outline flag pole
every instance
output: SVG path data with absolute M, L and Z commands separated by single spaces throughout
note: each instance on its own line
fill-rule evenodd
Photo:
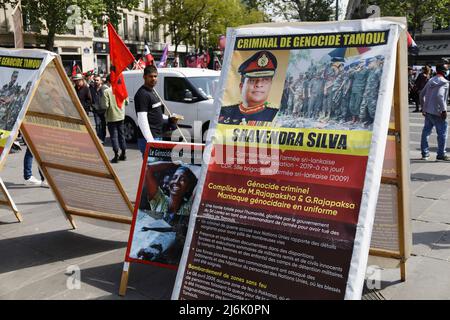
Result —
M 162 104 L 165 108 L 167 111 L 169 115 L 169 117 L 172 117 L 172 113 L 158 93 L 155 89 L 153 90 L 160 100 Z M 179 127 L 177 122 L 176 125 L 178 131 L 179 129 L 180 134 L 185 142 L 187 143 L 188 142 L 184 135 L 183 134 L 182 130 Z

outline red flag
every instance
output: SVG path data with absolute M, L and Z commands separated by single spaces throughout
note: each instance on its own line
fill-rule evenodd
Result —
M 108 23 L 108 28 L 110 51 L 111 68 L 110 77 L 111 84 L 113 93 L 115 96 L 118 107 L 122 108 L 124 100 L 128 98 L 128 94 L 122 73 L 128 65 L 135 61 L 134 57 L 117 33 L 111 23 Z
M 76 63 L 74 59 L 72 69 L 72 77 L 74 77 L 77 73 L 77 68 L 78 68 Z
M 145 66 L 154 65 L 154 59 L 150 52 L 150 50 L 147 44 L 145 44 L 144 48 Z

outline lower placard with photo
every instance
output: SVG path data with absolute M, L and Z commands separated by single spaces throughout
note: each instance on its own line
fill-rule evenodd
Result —
M 133 218 L 125 261 L 151 264 L 174 269 L 178 266 L 182 253 L 189 223 L 191 209 L 201 169 L 203 145 L 197 144 L 154 142 L 148 144 L 143 162 Z

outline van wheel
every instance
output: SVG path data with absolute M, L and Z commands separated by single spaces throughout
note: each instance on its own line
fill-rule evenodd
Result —
M 210 121 L 208 121 L 204 123 L 202 127 L 202 143 L 205 143 L 206 142 L 207 134 L 207 130 L 209 129 Z
M 137 140 L 137 127 L 133 120 L 131 118 L 127 117 L 126 117 L 124 121 L 124 133 L 125 139 L 127 143 L 135 143 Z

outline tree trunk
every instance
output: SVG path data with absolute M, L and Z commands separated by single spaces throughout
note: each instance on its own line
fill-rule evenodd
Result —
M 53 52 L 55 36 L 55 31 L 51 29 L 49 29 L 47 38 L 45 48 L 47 50 Z

